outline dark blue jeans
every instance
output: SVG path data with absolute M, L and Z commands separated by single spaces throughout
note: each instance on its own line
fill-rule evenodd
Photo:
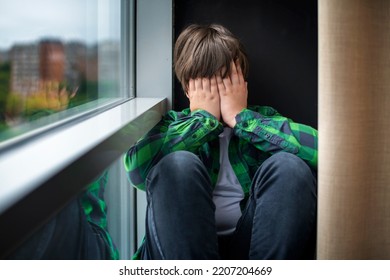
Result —
M 62 260 L 93 259 L 110 259 L 110 252 L 103 238 L 99 228 L 94 226 L 88 222 L 83 209 L 79 200 L 75 199 L 62 209 L 59 213 L 40 228 L 7 258 L 10 259 L 35 260 L 39 259 L 48 260 Z
M 316 229 L 317 195 L 316 179 L 311 170 L 304 161 L 292 154 L 281 152 L 270 157 L 261 165 L 253 179 L 250 196 L 246 207 L 237 225 L 235 233 L 230 237 L 217 238 L 214 213 L 215 209 L 212 199 L 212 185 L 206 169 L 198 157 L 189 152 L 181 151 L 172 153 L 164 157 L 149 173 L 146 183 L 147 197 L 146 235 L 140 258 L 147 259 L 305 259 L 313 259 L 315 255 Z

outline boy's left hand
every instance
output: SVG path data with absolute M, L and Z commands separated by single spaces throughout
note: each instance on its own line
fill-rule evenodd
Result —
M 243 109 L 247 108 L 247 97 L 248 93 L 247 88 L 247 83 L 244 79 L 239 62 L 231 62 L 231 74 L 222 79 L 221 75 L 217 75 L 217 84 L 220 97 L 222 119 L 228 126 L 232 128 L 235 126 L 236 122 L 235 118 Z

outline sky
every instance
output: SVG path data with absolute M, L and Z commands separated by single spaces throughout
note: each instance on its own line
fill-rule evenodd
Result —
M 96 43 L 97 41 L 111 39 L 119 39 L 120 31 L 120 0 L 37 0 L 31 1 L 27 0 L 0 0 L 0 50 L 6 50 L 16 43 L 32 43 L 44 38 L 60 39 L 66 41 L 76 40 L 83 41 L 87 43 Z

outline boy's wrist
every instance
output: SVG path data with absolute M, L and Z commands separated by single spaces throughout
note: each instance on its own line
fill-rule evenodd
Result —
M 205 118 L 213 119 L 214 121 L 219 122 L 220 122 L 220 119 L 219 119 L 214 115 L 206 110 L 202 109 L 197 109 L 193 111 L 191 111 L 191 116 L 196 116 L 196 115 L 200 116 L 199 115 Z
M 228 122 L 224 122 L 232 128 L 234 128 L 241 118 L 239 118 L 240 114 L 246 110 L 246 108 L 244 108 L 232 117 L 230 121 Z
M 235 116 L 233 117 L 232 117 L 226 120 L 224 119 L 225 124 L 231 128 L 235 128 L 234 127 L 236 124 L 237 123 L 236 120 Z

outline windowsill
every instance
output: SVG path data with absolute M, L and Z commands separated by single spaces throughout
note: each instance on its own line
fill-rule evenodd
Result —
M 140 137 L 153 127 L 160 119 L 165 110 L 165 98 L 135 98 L 107 111 L 73 125 L 62 128 L 35 138 L 21 145 L 14 147 L 0 155 L 1 184 L 0 193 L 0 214 L 12 205 L 31 192 L 36 188 L 67 167 L 90 152 L 104 142 L 116 141 L 114 146 L 109 145 L 108 152 L 102 147 L 98 151 L 109 153 L 109 157 L 119 156 L 123 153 Z M 105 168 L 107 157 L 101 162 L 97 161 L 91 162 L 89 167 L 98 170 Z M 85 177 L 85 167 L 80 172 L 72 175 L 81 178 Z M 95 173 L 88 170 L 88 174 Z
M 76 123 L 66 124 L 25 141 L 6 150 L 0 154 L 0 183 L 0 228 L 8 228 L 2 232 L 2 239 L 7 242 L 0 242 L 0 259 L 11 252 L 31 234 L 59 211 L 72 199 L 78 195 L 86 186 L 126 152 L 138 139 L 148 131 L 160 120 L 166 109 L 166 98 L 135 98 L 106 111 Z
M 56 128 L 71 122 L 77 122 L 90 116 L 98 114 L 114 107 L 127 101 L 122 98 L 99 98 L 99 99 L 87 102 L 87 103 L 55 113 L 51 112 L 46 116 L 39 117 L 38 119 L 19 124 L 13 127 L 8 128 L 4 131 L 0 133 L 0 153 L 5 150 L 14 145 L 18 145 L 25 140 L 30 140 L 31 138 L 51 130 L 52 128 Z

